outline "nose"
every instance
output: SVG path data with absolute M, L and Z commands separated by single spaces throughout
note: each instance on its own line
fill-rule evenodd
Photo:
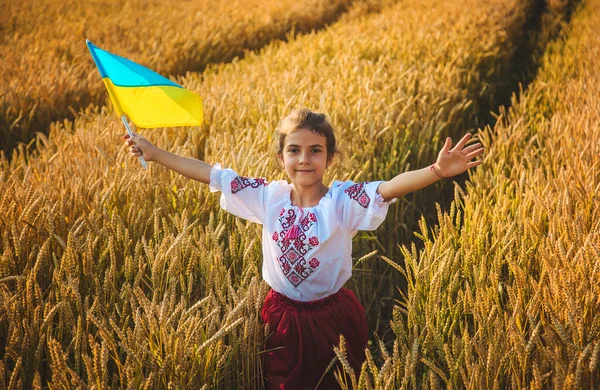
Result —
M 309 161 L 309 154 L 306 152 L 301 152 L 299 158 L 299 163 L 303 164 L 304 163 L 308 163 Z

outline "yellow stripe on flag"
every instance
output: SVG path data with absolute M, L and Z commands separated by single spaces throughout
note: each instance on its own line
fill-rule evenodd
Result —
M 105 77 L 104 82 L 114 106 L 119 115 L 126 113 L 137 127 L 148 128 L 179 126 L 200 126 L 203 119 L 203 108 L 200 96 L 186 89 L 172 86 L 153 86 L 127 87 L 115 86 L 110 79 Z

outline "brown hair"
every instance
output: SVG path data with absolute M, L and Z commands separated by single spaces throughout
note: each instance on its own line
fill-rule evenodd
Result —
M 314 133 L 326 137 L 327 160 L 330 162 L 334 155 L 339 152 L 336 146 L 336 141 L 333 127 L 325 114 L 314 112 L 308 109 L 304 108 L 294 110 L 282 120 L 277 130 L 279 137 L 279 147 L 278 154 L 282 154 L 286 137 L 299 129 L 309 129 Z

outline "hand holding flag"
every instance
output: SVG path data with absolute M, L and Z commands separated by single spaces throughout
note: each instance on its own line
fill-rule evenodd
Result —
M 144 157 L 146 161 L 154 161 L 154 151 L 157 147 L 143 137 L 136 133 L 132 133 L 132 135 L 126 134 L 122 137 L 126 140 L 125 142 L 125 146 L 129 147 L 129 150 L 134 157 Z
M 123 57 L 115 55 L 97 47 L 88 40 L 85 41 L 96 64 L 115 109 L 122 119 L 127 129 L 130 139 L 133 135 L 125 117 L 126 113 L 137 127 L 148 128 L 180 126 L 200 126 L 203 119 L 203 111 L 202 102 L 199 96 L 155 72 Z M 140 155 L 140 161 L 145 168 L 147 168 L 144 158 Z

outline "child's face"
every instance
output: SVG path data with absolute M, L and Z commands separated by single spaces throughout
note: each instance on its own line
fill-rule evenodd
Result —
M 294 184 L 305 186 L 309 186 L 318 183 L 322 183 L 323 176 L 328 164 L 327 158 L 326 137 L 316 134 L 308 129 L 299 129 L 286 137 L 283 152 L 279 155 L 279 159 L 283 164 L 286 172 Z

